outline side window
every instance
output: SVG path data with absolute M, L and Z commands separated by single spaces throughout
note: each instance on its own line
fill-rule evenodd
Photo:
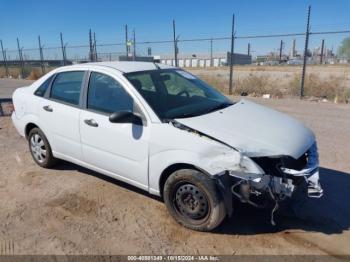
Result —
M 90 76 L 87 99 L 87 108 L 97 111 L 105 113 L 111 113 L 121 111 L 129 111 L 133 112 L 133 99 L 116 80 L 109 76 L 96 72 L 92 72 Z
M 69 72 L 59 73 L 56 77 L 52 85 L 50 97 L 54 99 L 62 101 L 70 104 L 77 105 L 79 104 L 79 100 L 82 83 L 85 71 L 75 71 L 73 72 Z
M 33 93 L 37 96 L 43 97 L 50 84 L 52 80 L 53 76 L 52 76 L 48 78 L 45 82 L 40 85 L 38 89 Z

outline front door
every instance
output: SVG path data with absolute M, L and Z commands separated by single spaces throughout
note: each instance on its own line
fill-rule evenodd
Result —
M 80 117 L 80 125 L 82 148 L 84 161 L 88 164 L 107 172 L 110 175 L 127 182 L 147 189 L 148 185 L 148 150 L 149 128 L 145 122 L 141 125 L 126 123 L 111 123 L 109 120 L 109 115 L 114 112 L 123 111 L 130 111 L 134 112 L 136 105 L 133 99 L 116 79 L 110 76 L 96 72 L 91 72 L 88 87 L 86 103 L 86 109 L 81 112 Z

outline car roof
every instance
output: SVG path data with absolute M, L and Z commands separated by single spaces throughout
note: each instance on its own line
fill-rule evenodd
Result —
M 173 69 L 177 67 L 175 67 L 163 64 L 157 63 L 147 62 L 125 61 L 115 61 L 111 62 L 98 62 L 79 64 L 71 66 L 71 67 L 78 66 L 83 66 L 81 65 L 88 66 L 107 67 L 115 69 L 124 73 L 128 73 L 135 72 L 151 70 L 160 69 Z

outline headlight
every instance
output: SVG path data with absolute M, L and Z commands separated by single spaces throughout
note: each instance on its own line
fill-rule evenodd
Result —
M 248 157 L 243 155 L 241 159 L 240 166 L 245 172 L 249 173 L 260 174 L 264 174 L 264 171 L 252 160 Z

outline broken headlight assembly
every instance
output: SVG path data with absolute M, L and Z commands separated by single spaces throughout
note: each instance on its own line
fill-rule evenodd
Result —
M 318 158 L 317 146 L 315 142 L 300 158 L 296 159 L 288 156 L 276 157 L 263 157 L 251 158 L 243 157 L 242 165 L 248 172 L 243 172 L 229 171 L 229 175 L 235 179 L 231 188 L 232 194 L 242 202 L 260 208 L 266 207 L 269 201 L 273 200 L 274 206 L 271 215 L 271 223 L 275 225 L 273 217 L 274 213 L 278 208 L 278 203 L 288 197 L 292 197 L 296 188 L 303 185 L 307 184 L 307 193 L 308 197 L 314 197 L 319 198 L 324 194 L 319 182 Z

